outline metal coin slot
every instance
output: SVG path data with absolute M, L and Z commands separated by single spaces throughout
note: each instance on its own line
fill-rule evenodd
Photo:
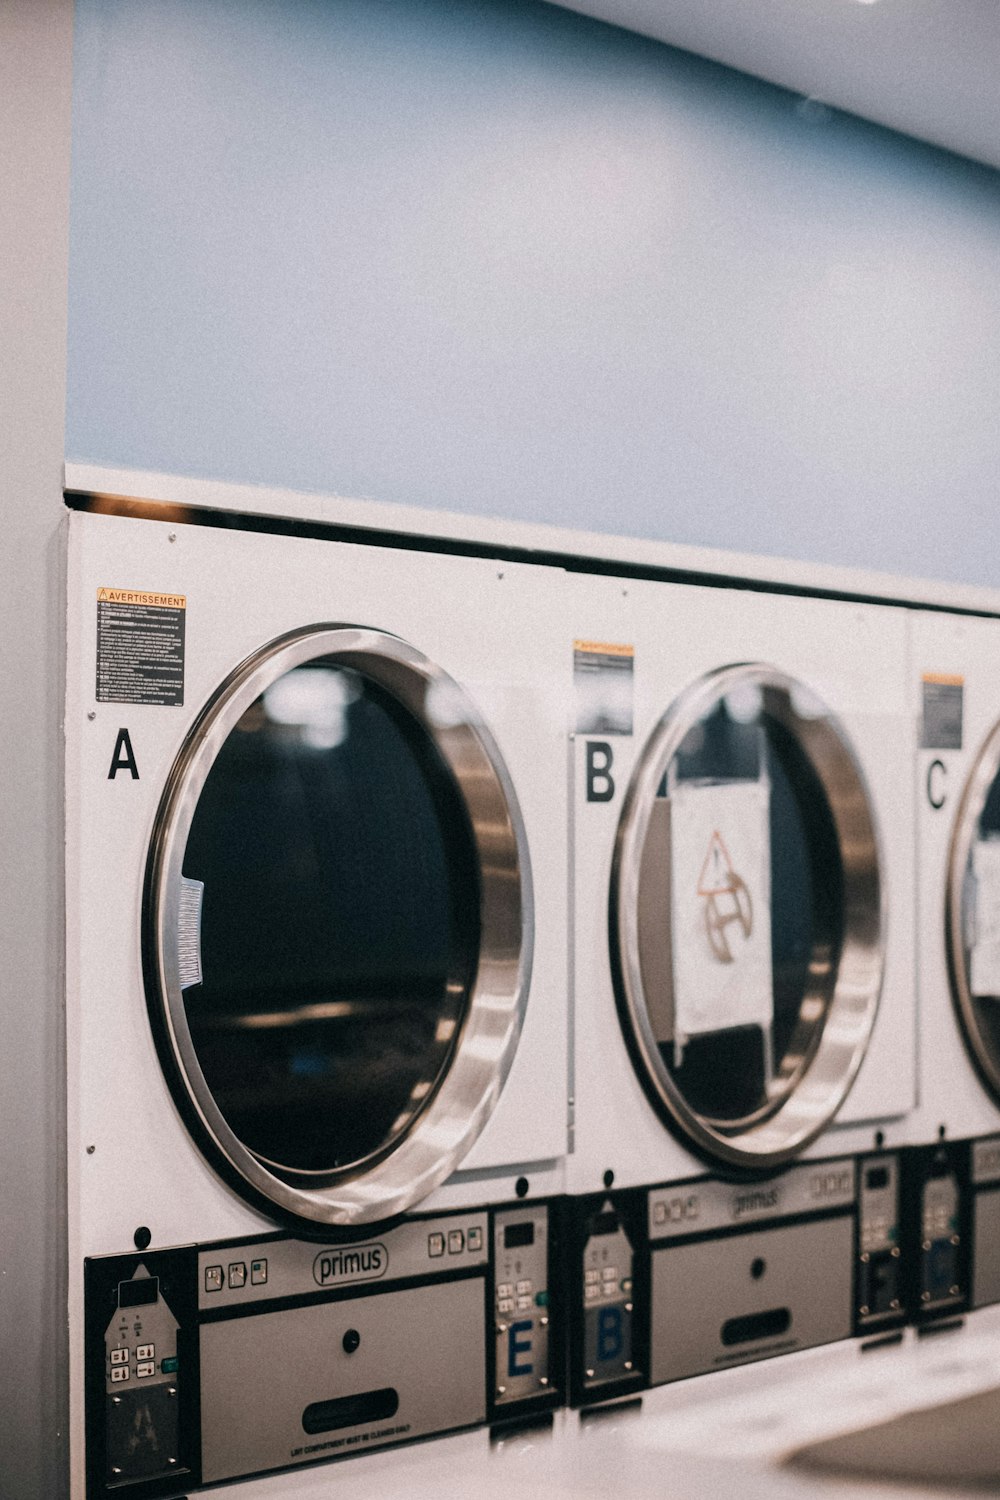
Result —
M 721 1326 L 721 1341 L 726 1347 L 773 1338 L 786 1333 L 791 1325 L 791 1311 L 786 1307 L 729 1319 Z
M 396 1415 L 399 1407 L 399 1393 L 391 1387 L 314 1403 L 306 1407 L 302 1416 L 302 1425 L 305 1432 L 311 1436 L 388 1419 Z

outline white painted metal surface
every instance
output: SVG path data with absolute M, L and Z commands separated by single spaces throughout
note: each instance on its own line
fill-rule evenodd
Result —
M 561 1192 L 566 1135 L 565 725 L 571 654 L 550 590 L 562 587 L 560 572 L 468 559 L 108 517 L 70 516 L 67 711 L 67 998 L 69 1250 L 75 1496 L 81 1493 L 81 1270 L 84 1257 L 130 1250 L 137 1226 L 148 1226 L 154 1247 L 243 1235 L 274 1227 L 219 1179 L 194 1144 L 176 1110 L 157 1058 L 144 998 L 140 944 L 142 884 L 151 829 L 166 775 L 195 716 L 226 675 L 251 652 L 290 629 L 331 620 L 372 626 L 408 639 L 464 686 L 488 722 L 517 792 L 531 853 L 536 933 L 531 986 L 520 1042 L 499 1102 L 454 1179 L 429 1195 L 420 1207 L 457 1207 L 514 1198 L 516 1177 L 528 1175 L 533 1196 Z M 103 587 L 157 590 L 186 596 L 186 682 L 183 708 L 95 701 L 97 590 Z M 109 776 L 119 729 L 127 725 L 139 775 Z
M 398 535 L 562 555 L 633 567 L 712 575 L 759 584 L 900 601 L 915 601 L 934 607 L 1000 613 L 1000 590 L 846 567 L 579 531 L 557 526 L 464 515 L 356 498 L 77 463 L 66 463 L 64 473 L 66 489 L 121 500 L 135 499 L 163 506 L 166 519 L 182 520 L 187 507 L 382 531 Z
M 879 1006 L 865 1060 L 832 1125 L 806 1151 L 810 1158 L 871 1149 L 875 1130 L 881 1129 L 889 1146 L 916 1140 L 913 1122 L 916 1082 L 913 946 L 913 795 L 906 778 L 912 762 L 913 730 L 906 679 L 907 612 L 886 607 L 610 579 L 574 578 L 573 634 L 580 639 L 634 646 L 634 734 L 598 737 L 613 747 L 615 794 L 611 800 L 587 802 L 585 736 L 577 736 L 573 757 L 572 819 L 575 1148 L 567 1172 L 571 1192 L 600 1192 L 604 1172 L 613 1171 L 616 1187 L 649 1184 L 699 1175 L 705 1164 L 677 1142 L 653 1110 L 627 1054 L 617 1013 L 608 941 L 608 911 L 613 852 L 625 790 L 646 739 L 675 697 L 709 671 L 739 661 L 762 661 L 804 682 L 834 713 L 861 766 L 880 835 L 885 921 L 885 968 Z M 811 1099 L 808 1077 L 802 1095 Z

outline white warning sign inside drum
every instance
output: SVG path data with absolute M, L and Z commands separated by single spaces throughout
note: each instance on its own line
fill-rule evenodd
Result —
M 769 786 L 765 781 L 711 783 L 681 781 L 671 791 L 671 907 L 675 1002 L 675 1048 L 681 1053 L 689 1037 L 751 1024 L 769 1030 L 773 1017 L 770 890 Z
M 186 599 L 185 595 L 106 587 L 97 590 L 97 634 L 96 701 L 169 706 L 183 706 L 184 682 Z

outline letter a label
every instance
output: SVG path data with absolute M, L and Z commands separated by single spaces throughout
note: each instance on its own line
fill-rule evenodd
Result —
M 132 780 L 139 780 L 139 773 L 128 729 L 120 728 L 118 732 L 113 755 L 108 775 L 108 780 L 115 780 L 119 772 L 127 771 Z

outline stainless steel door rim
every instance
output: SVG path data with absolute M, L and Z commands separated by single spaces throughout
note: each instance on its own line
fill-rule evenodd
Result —
M 457 1167 L 481 1131 L 497 1102 L 517 1047 L 529 986 L 533 937 L 531 872 L 527 840 L 514 788 L 494 739 L 471 699 L 450 676 L 402 639 L 381 631 L 340 624 L 323 624 L 293 632 L 265 645 L 235 669 L 208 702 L 189 731 L 168 778 L 155 821 L 146 872 L 144 934 L 148 1003 L 177 1100 L 211 1159 L 258 1206 L 317 1225 L 361 1225 L 384 1220 L 412 1208 Z M 480 943 L 478 963 L 447 1071 L 394 1148 L 376 1160 L 323 1172 L 283 1169 L 249 1150 L 223 1115 L 202 1070 L 183 1000 L 181 939 L 185 884 L 181 867 L 198 800 L 219 751 L 246 710 L 283 674 L 312 662 L 332 663 L 370 678 L 398 702 L 433 743 L 467 811 L 480 880 Z
M 1000 1034 L 992 1036 L 977 1000 L 982 999 L 994 1010 L 1000 1002 L 1000 996 L 976 997 L 972 991 L 968 941 L 971 916 L 967 908 L 973 849 L 988 799 L 1000 773 L 1000 725 L 999 721 L 987 736 L 965 785 L 956 815 L 949 851 L 945 907 L 945 937 L 952 996 L 966 1044 L 985 1084 L 994 1098 L 1000 1103 Z
M 860 766 L 833 715 L 805 686 L 773 666 L 751 663 L 726 666 L 697 681 L 674 702 L 657 724 L 641 754 L 624 802 L 617 836 L 610 893 L 610 938 L 619 1014 L 628 1045 L 647 1094 L 664 1119 L 702 1153 L 726 1164 L 759 1170 L 775 1168 L 796 1157 L 830 1122 L 847 1094 L 864 1057 L 878 1008 L 884 961 L 885 896 L 876 823 Z M 842 868 L 842 916 L 839 952 L 813 951 L 796 1027 L 772 1097 L 745 1118 L 726 1122 L 692 1107 L 665 1064 L 650 1019 L 650 999 L 644 988 L 643 947 L 652 940 L 641 897 L 643 857 L 659 787 L 689 731 L 731 693 L 758 689 L 765 715 L 791 739 L 816 777 L 831 818 Z

